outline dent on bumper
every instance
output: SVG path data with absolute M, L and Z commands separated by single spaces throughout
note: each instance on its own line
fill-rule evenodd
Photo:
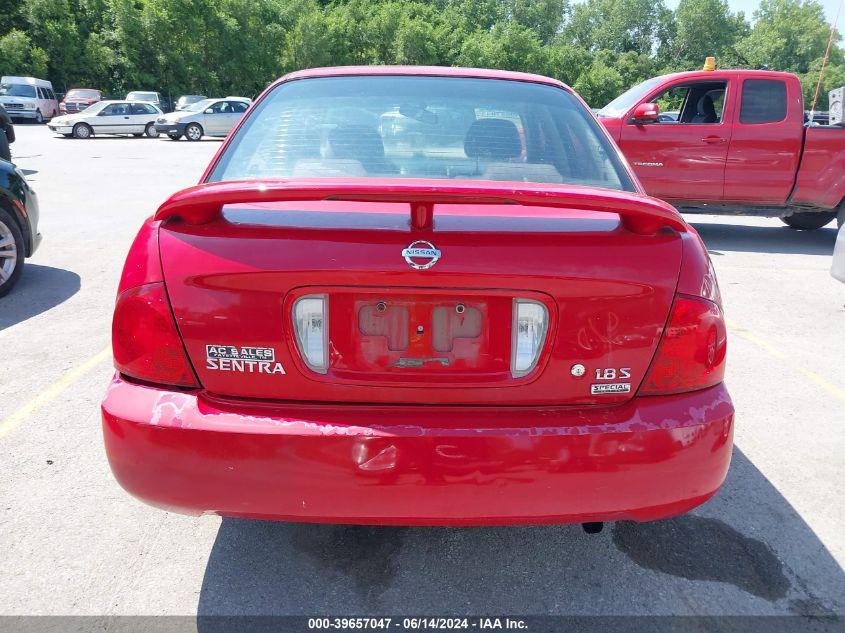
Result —
M 152 505 L 184 513 L 346 523 L 466 525 L 592 521 L 625 519 L 648 520 L 680 514 L 710 498 L 723 482 L 730 461 L 734 411 L 724 385 L 689 394 L 635 399 L 621 407 L 588 409 L 501 407 L 370 406 L 239 403 L 213 399 L 201 393 L 174 392 L 133 384 L 114 378 L 102 406 L 106 451 L 115 477 L 126 490 Z

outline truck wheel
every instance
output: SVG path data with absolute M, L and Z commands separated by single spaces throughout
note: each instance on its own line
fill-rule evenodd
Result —
M 794 229 L 799 230 L 816 230 L 823 227 L 832 221 L 837 217 L 836 211 L 811 211 L 809 212 L 798 212 L 780 218 L 785 224 Z

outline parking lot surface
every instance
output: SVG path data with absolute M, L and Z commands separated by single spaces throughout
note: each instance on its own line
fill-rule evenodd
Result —
M 111 477 L 102 446 L 98 405 L 111 374 L 110 322 L 115 292 L 126 251 L 142 221 L 174 190 L 194 184 L 220 143 L 108 137 L 82 141 L 54 137 L 44 126 L 20 125 L 12 156 L 39 193 L 44 241 L 13 292 L 0 305 L 0 614 L 299 614 L 760 614 L 845 615 L 845 287 L 828 275 L 835 229 L 798 233 L 771 219 L 689 216 L 709 248 L 719 276 L 729 324 L 728 384 L 737 410 L 734 458 L 727 482 L 716 498 L 687 516 L 655 523 L 608 525 L 600 535 L 587 536 L 579 526 L 468 528 L 398 528 L 292 524 L 174 515 L 146 506 L 125 494 Z

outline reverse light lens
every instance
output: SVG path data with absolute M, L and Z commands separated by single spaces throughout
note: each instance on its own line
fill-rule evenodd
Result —
M 512 342 L 511 375 L 516 378 L 524 376 L 531 372 L 536 365 L 545 340 L 548 327 L 548 310 L 541 302 L 522 299 L 515 299 L 513 305 Z
M 326 374 L 328 367 L 328 295 L 310 295 L 299 298 L 295 303 L 293 309 L 293 315 L 296 338 L 299 350 L 307 366 L 313 371 Z
M 724 378 L 726 354 L 726 329 L 721 309 L 716 303 L 703 299 L 679 295 L 675 299 L 669 320 L 648 375 L 640 390 L 641 395 L 671 394 L 703 389 L 720 383 Z
M 112 324 L 112 344 L 115 368 L 122 374 L 151 383 L 187 387 L 199 387 L 177 331 L 163 283 L 157 282 L 135 287 L 124 291 L 118 296 Z

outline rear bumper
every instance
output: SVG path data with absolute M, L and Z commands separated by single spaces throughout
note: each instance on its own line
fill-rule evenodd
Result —
M 462 525 L 572 522 L 628 519 L 651 520 L 683 513 L 712 497 L 723 481 L 730 461 L 734 411 L 724 385 L 689 394 L 635 399 L 620 407 L 577 410 L 515 407 L 438 407 L 235 403 L 211 399 L 203 394 L 174 392 L 132 384 L 116 376 L 102 405 L 105 446 L 113 474 L 126 490 L 146 502 L 171 511 L 301 521 L 344 523 Z

